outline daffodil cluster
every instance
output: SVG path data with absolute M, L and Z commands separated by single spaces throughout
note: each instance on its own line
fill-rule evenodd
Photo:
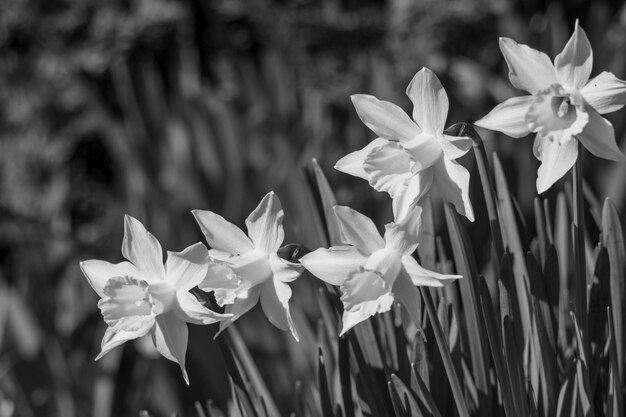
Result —
M 188 334 L 186 323 L 206 325 L 219 322 L 219 334 L 258 303 L 270 322 L 276 327 L 289 332 L 298 340 L 298 333 L 290 312 L 291 284 L 306 269 L 315 277 L 339 289 L 344 309 L 341 335 L 373 315 L 390 310 L 396 302 L 405 308 L 416 326 L 420 326 L 418 310 L 419 286 L 441 287 L 462 277 L 458 275 L 445 275 L 423 268 L 413 255 L 420 240 L 421 200 L 433 189 L 471 222 L 475 218 L 469 195 L 469 172 L 456 160 L 468 152 L 474 144 L 470 138 L 444 134 L 449 104 L 447 95 L 436 75 L 424 67 L 412 79 L 406 92 L 413 105 L 412 119 L 398 106 L 369 95 L 353 95 L 352 100 L 361 121 L 378 136 L 362 149 L 349 154 L 336 162 L 336 170 L 367 180 L 374 190 L 387 193 L 391 197 L 394 221 L 386 225 L 382 236 L 373 221 L 349 207 L 337 206 L 333 210 L 339 227 L 341 245 L 313 250 L 295 263 L 281 258 L 278 253 L 284 239 L 283 212 L 279 198 L 272 192 L 268 193 L 245 221 L 247 233 L 212 211 L 194 210 L 193 214 L 210 248 L 199 242 L 179 252 L 168 252 L 165 264 L 160 243 L 139 221 L 129 216 L 125 217 L 122 255 L 128 260 L 115 265 L 98 259 L 81 262 L 81 269 L 100 299 L 98 304 L 107 327 L 98 359 L 122 343 L 150 334 L 157 350 L 165 357 L 179 364 L 186 382 L 185 357 Z M 626 84 L 607 71 L 590 80 L 592 57 L 589 42 L 577 22 L 574 34 L 552 64 L 546 55 L 508 39 L 500 39 L 500 46 L 510 70 L 509 77 L 514 86 L 529 92 L 529 96 L 510 98 L 476 123 L 480 127 L 498 130 L 516 138 L 535 132 L 535 154 L 542 163 L 538 173 L 537 190 L 544 192 L 571 168 L 578 155 L 578 142 L 597 156 L 614 160 L 625 159 L 616 145 L 612 125 L 600 115 L 621 108 L 626 102 Z M 199 301 L 189 290 L 196 288 L 212 294 L 221 312 L 214 311 Z

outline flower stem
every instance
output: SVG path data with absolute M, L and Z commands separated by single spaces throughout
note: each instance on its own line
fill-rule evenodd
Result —
M 454 367 L 450 353 L 448 343 L 441 326 L 429 287 L 420 287 L 423 300 L 432 325 L 436 341 L 440 352 L 453 394 L 460 417 L 469 417 L 469 412 L 463 395 L 463 391 L 457 374 Z
M 576 318 L 581 328 L 581 332 L 585 343 L 588 343 L 587 301 L 587 287 L 586 270 L 585 247 L 585 230 L 584 207 L 583 184 L 583 160 L 584 148 L 579 140 L 578 145 L 578 157 L 572 170 L 573 182 L 573 209 L 574 214 L 573 225 L 573 236 L 575 264 L 575 310 Z

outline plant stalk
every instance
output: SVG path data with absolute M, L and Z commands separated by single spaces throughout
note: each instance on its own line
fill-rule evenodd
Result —
M 575 294 L 576 299 L 575 310 L 576 317 L 581 329 L 582 336 L 585 344 L 588 344 L 587 299 L 587 286 L 586 269 L 585 246 L 585 230 L 584 207 L 583 184 L 583 160 L 584 148 L 579 140 L 578 143 L 578 156 L 575 164 L 572 170 L 573 182 L 573 210 L 574 214 L 573 225 L 574 237 L 573 235 L 575 266 Z M 589 346 L 586 346 L 585 351 L 589 352 Z

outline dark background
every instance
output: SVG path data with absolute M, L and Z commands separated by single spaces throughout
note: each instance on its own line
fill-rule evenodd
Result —
M 96 307 L 97 298 L 81 274 L 78 261 L 94 258 L 119 262 L 124 212 L 139 218 L 167 249 L 177 251 L 202 239 L 189 211 L 194 208 L 214 210 L 239 226 L 265 193 L 275 189 L 285 208 L 286 243 L 297 242 L 313 249 L 321 244 L 303 167 L 316 157 L 342 204 L 354 206 L 383 224 L 392 218 L 388 196 L 372 191 L 366 182 L 331 169 L 338 158 L 365 145 L 374 136 L 359 120 L 350 102 L 350 94 L 368 93 L 410 109 L 404 90 L 415 72 L 425 65 L 438 74 L 452 102 L 448 123 L 477 120 L 499 102 L 514 95 L 498 45 L 498 36 L 507 36 L 556 56 L 568 38 L 578 17 L 594 48 L 594 75 L 605 69 L 626 79 L 626 10 L 619 1 L 496 1 L 250 0 L 173 1 L 1 0 L 0 5 L 0 416 L 84 416 L 135 415 L 143 407 L 160 417 L 176 412 L 194 416 L 193 402 L 211 398 L 224 407 L 230 391 L 222 359 L 206 328 L 191 326 L 188 359 L 191 386 L 186 388 L 177 366 L 154 353 L 150 340 L 131 342 L 95 363 L 105 325 Z M 300 344 L 276 329 L 256 309 L 237 323 L 279 405 L 289 412 L 296 381 L 312 378 L 316 348 L 313 336 L 318 318 L 311 276 L 305 276 L 294 284 L 294 313 L 304 335 Z M 531 216 L 538 162 L 532 156 L 532 138 L 514 139 L 481 130 L 489 152 L 498 151 L 525 216 Z M 626 166 L 587 157 L 584 174 L 596 196 L 611 196 L 622 213 L 626 202 Z M 472 197 L 478 221 L 470 227 L 476 254 L 488 257 L 486 218 L 471 153 L 460 161 L 472 171 Z M 624 112 L 611 116 L 619 143 L 624 145 Z M 546 195 L 552 203 L 561 183 Z

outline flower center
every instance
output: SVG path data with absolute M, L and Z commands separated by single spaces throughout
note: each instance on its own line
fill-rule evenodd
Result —
M 392 286 L 402 267 L 400 255 L 398 251 L 387 248 L 383 248 L 371 254 L 368 259 L 364 267 L 367 270 L 378 272 L 383 278 L 388 285 Z
M 551 97 L 551 103 L 553 112 L 560 118 L 568 118 L 575 117 L 575 108 L 571 106 L 571 101 L 569 97 Z
M 138 330 L 132 326 L 137 323 L 134 321 L 128 322 L 127 318 L 142 316 L 152 316 L 153 301 L 148 289 L 148 282 L 128 276 L 110 278 L 105 285 L 104 290 L 105 297 L 99 301 L 98 306 L 100 308 L 105 321 L 110 327 L 114 327 L 120 330 L 131 331 Z
M 149 291 L 152 301 L 153 306 L 152 310 L 154 314 L 161 314 L 170 311 L 176 299 L 176 291 L 172 284 L 164 280 L 156 280 L 150 283 L 149 287 Z
M 530 130 L 561 144 L 568 142 L 575 135 L 580 134 L 588 121 L 588 115 L 583 106 L 584 102 L 578 91 L 566 91 L 561 85 L 555 84 L 545 90 L 538 92 L 526 115 L 526 121 L 528 122 Z
M 265 281 L 273 276 L 273 272 L 270 266 L 268 255 L 262 251 L 256 250 L 251 250 L 239 256 L 233 257 L 228 259 L 227 263 L 241 280 L 248 282 L 252 286 Z
M 440 142 L 436 136 L 432 134 L 422 132 L 409 141 L 401 144 L 411 156 L 414 162 L 411 168 L 412 173 L 417 173 L 426 169 L 434 165 L 443 153 Z

